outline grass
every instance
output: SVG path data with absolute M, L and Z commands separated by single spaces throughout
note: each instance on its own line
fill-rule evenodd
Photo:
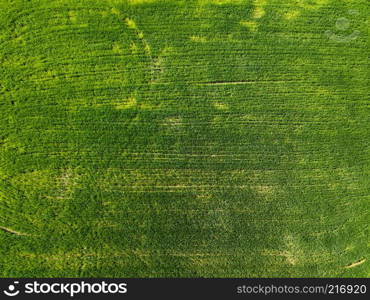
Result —
M 370 277 L 369 250 L 370 164 L 368 1 L 300 0 L 294 1 L 264 0 L 248 1 L 230 0 L 144 1 L 0 0 L 0 277 L 31 277 L 361 277 Z

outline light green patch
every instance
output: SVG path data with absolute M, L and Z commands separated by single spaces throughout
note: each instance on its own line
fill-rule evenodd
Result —
M 77 21 L 77 15 L 76 11 L 74 11 L 72 10 L 68 12 L 69 18 L 72 23 L 76 23 Z
M 300 12 L 297 10 L 292 10 L 290 11 L 289 11 L 285 13 L 283 14 L 285 15 L 283 15 L 286 20 L 293 20 L 297 18 L 298 16 L 299 18 Z
M 241 23 L 240 24 L 245 27 L 249 29 L 249 30 L 253 32 L 257 31 L 258 26 L 257 22 L 253 21 L 243 20 L 239 22 Z
M 319 9 L 324 6 L 328 4 L 329 0 L 297 0 L 299 1 L 294 0 L 294 3 L 299 6 L 305 9 Z
M 144 47 L 145 52 L 149 54 L 151 54 L 151 49 L 150 45 L 145 42 Z M 143 34 L 141 35 L 142 37 L 143 39 Z
M 116 8 L 112 7 L 114 8 L 111 8 L 111 13 L 115 15 L 120 16 L 121 14 L 120 10 Z
M 191 37 L 190 35 L 190 40 L 196 42 L 201 42 L 203 43 L 207 41 L 206 37 L 193 35 Z
M 260 19 L 261 18 L 266 14 L 265 9 L 266 4 L 267 6 L 268 1 L 266 0 L 254 0 L 253 5 L 254 3 L 254 10 L 252 14 L 252 18 L 256 19 Z
M 271 199 L 275 192 L 275 186 L 267 185 L 255 185 L 257 186 L 252 186 L 253 190 L 262 197 Z
M 135 54 L 138 52 L 139 48 L 135 42 L 132 42 L 130 45 L 130 49 L 134 55 Z
M 126 17 L 124 21 L 125 21 L 125 22 L 128 27 L 128 28 L 133 29 L 137 29 L 137 25 L 136 25 L 135 21 L 127 17 Z
M 137 105 L 137 101 L 136 97 L 132 96 L 126 99 L 121 103 L 117 103 L 115 106 L 115 108 L 119 110 L 123 109 L 127 109 L 135 107 Z
M 123 54 L 124 52 L 123 50 L 118 43 L 113 43 L 112 49 L 114 53 L 119 54 Z
M 213 105 L 217 110 L 221 110 L 226 111 L 224 110 L 229 110 L 229 106 L 227 104 L 220 102 L 214 102 Z
M 182 126 L 183 124 L 183 118 L 180 116 L 175 116 L 167 118 L 166 118 L 164 122 L 163 123 L 164 125 L 169 126 L 177 126 L 175 127 Z
M 159 0 L 127 0 L 129 4 L 136 5 L 142 4 L 153 3 Z
M 233 4 L 235 5 L 242 4 L 244 0 L 198 0 L 198 2 L 200 5 L 205 4 L 211 4 L 220 5 Z
M 289 265 L 295 265 L 302 262 L 300 260 L 303 255 L 301 248 L 298 243 L 297 239 L 292 236 L 293 235 L 286 235 L 284 239 L 285 245 L 285 250 L 282 251 L 280 255 L 284 257 Z
M 283 241 L 282 249 L 280 250 L 268 250 L 266 249 L 262 251 L 262 255 L 271 256 L 279 256 L 284 258 L 287 265 L 294 266 L 299 264 L 303 264 L 305 257 L 304 253 L 298 242 L 297 238 L 290 234 L 286 234 L 288 235 L 285 235 L 282 241 Z

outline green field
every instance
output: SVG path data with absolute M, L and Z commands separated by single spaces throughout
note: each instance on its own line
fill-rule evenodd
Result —
M 370 8 L 368 0 L 87 0 L 76 1 L 70 0 L 0 0 L 0 277 L 321 277 L 370 277 L 370 120 L 368 19 Z

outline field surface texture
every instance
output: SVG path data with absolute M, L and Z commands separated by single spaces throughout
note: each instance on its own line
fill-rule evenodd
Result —
M 369 249 L 370 189 L 370 123 L 368 17 L 370 10 L 368 0 L 166 0 L 90 0 L 78 1 L 0 0 L 0 277 L 55 277 L 301 277 L 370 276 Z

